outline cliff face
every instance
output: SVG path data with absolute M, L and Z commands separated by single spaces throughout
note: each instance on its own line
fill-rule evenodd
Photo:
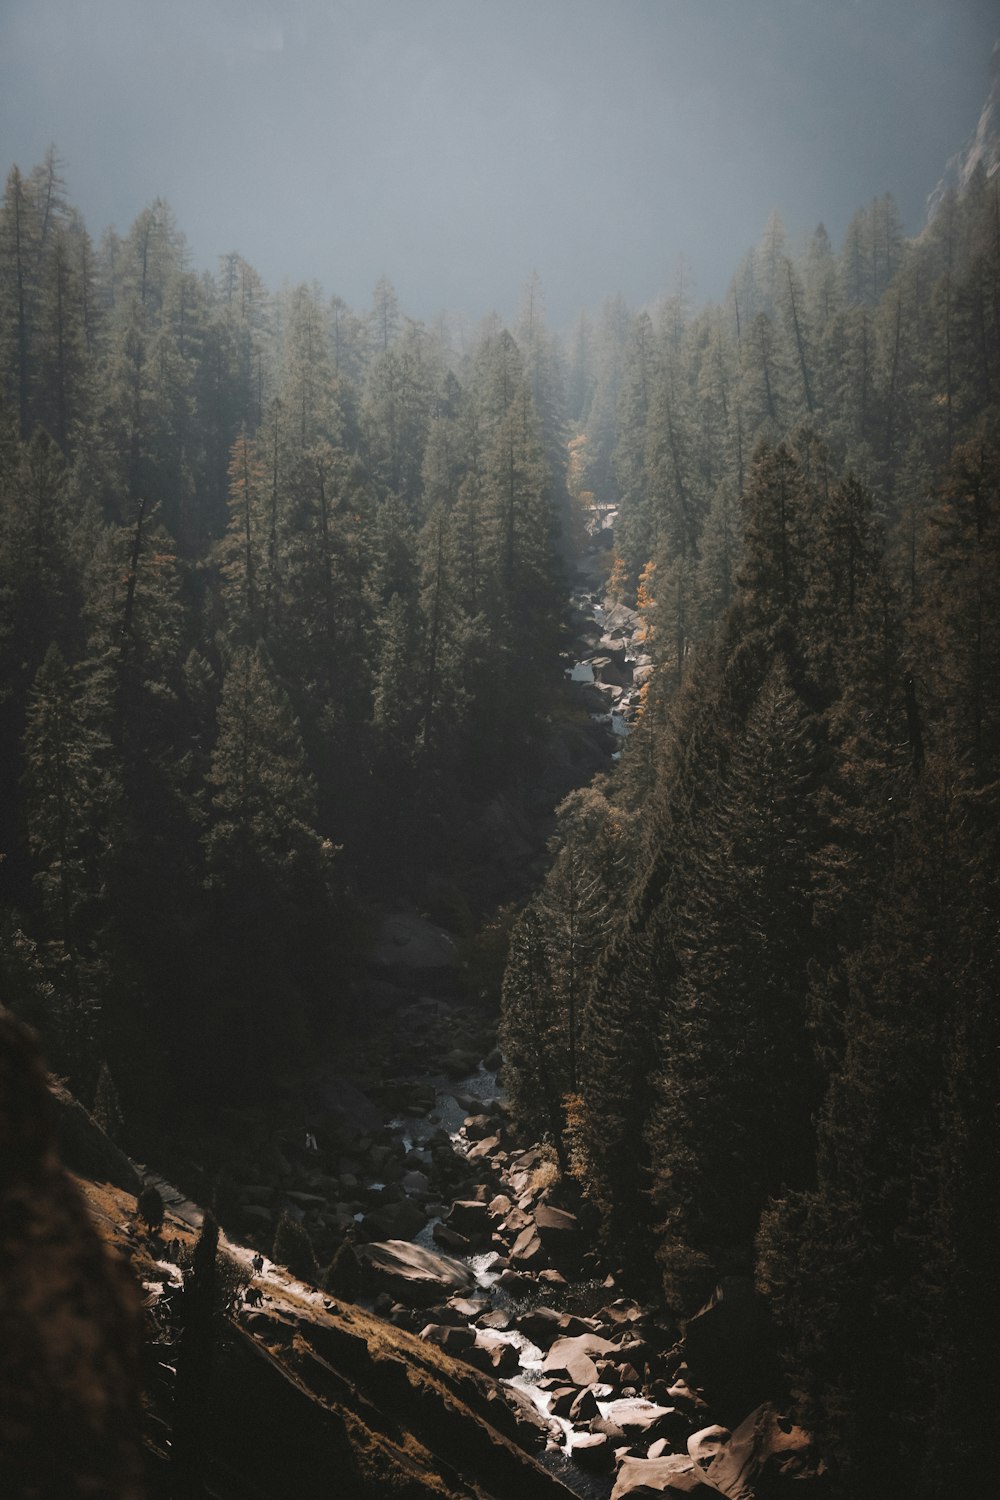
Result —
M 140 1308 L 135 1286 L 120 1260 L 108 1253 L 92 1223 L 84 1199 L 60 1163 L 56 1150 L 56 1111 L 31 1033 L 0 1011 L 0 1490 L 14 1497 L 66 1497 L 103 1495 L 110 1500 L 137 1500 L 142 1492 L 139 1396 Z
M 947 191 L 953 189 L 961 193 L 968 185 L 977 169 L 981 168 L 989 180 L 1000 171 L 1000 40 L 993 47 L 991 62 L 991 89 L 982 110 L 975 133 L 962 149 L 948 163 L 943 176 L 928 199 L 928 222 L 932 219 Z

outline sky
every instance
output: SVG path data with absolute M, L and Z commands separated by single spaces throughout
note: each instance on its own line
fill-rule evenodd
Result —
M 156 195 L 169 201 L 197 268 L 214 268 L 221 253 L 238 249 L 272 287 L 314 279 L 358 309 L 368 307 L 378 277 L 389 276 L 408 315 L 428 320 L 443 308 L 474 320 L 494 309 L 509 318 L 532 271 L 541 277 L 549 321 L 558 328 L 617 293 L 641 307 L 672 286 L 682 256 L 698 302 L 722 296 L 738 262 L 777 208 L 796 242 L 822 221 L 838 243 L 854 210 L 891 190 L 910 234 L 922 226 L 927 195 L 975 127 L 990 86 L 990 48 L 1000 34 L 1000 0 L 0 0 L 0 164 L 29 170 L 53 142 L 65 164 L 68 191 L 95 239 L 108 224 L 122 232 Z

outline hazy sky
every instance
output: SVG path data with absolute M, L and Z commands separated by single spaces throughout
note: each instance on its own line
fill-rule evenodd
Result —
M 158 193 L 170 202 L 198 267 L 238 248 L 272 286 L 313 277 L 357 306 L 367 306 L 378 275 L 391 277 L 406 311 L 426 319 L 445 306 L 475 318 L 493 308 L 509 315 L 532 268 L 542 277 L 550 320 L 558 325 L 617 291 L 641 305 L 671 283 L 680 254 L 691 264 L 699 298 L 721 295 L 738 260 L 776 206 L 796 236 L 824 221 L 838 242 L 852 211 L 888 189 L 896 196 L 908 231 L 920 229 L 926 195 L 974 128 L 988 89 L 990 45 L 1000 33 L 1000 0 L 0 0 L 0 160 L 29 169 L 53 141 L 65 161 L 70 194 L 95 238 L 109 222 L 121 230 Z

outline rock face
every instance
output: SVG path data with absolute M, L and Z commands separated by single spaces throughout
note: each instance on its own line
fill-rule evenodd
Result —
M 476 1279 L 466 1266 L 450 1257 L 436 1254 L 417 1245 L 401 1240 L 368 1243 L 359 1248 L 359 1257 L 368 1278 L 378 1289 L 387 1291 L 407 1306 L 415 1307 L 428 1306 L 452 1295 L 472 1291 Z
M 749 1415 L 703 1471 L 704 1482 L 731 1500 L 753 1500 L 760 1495 L 788 1494 L 803 1497 L 818 1491 L 822 1482 L 823 1466 L 816 1458 L 810 1434 L 766 1404 Z
M 140 1311 L 137 1292 L 124 1266 L 105 1251 L 76 1188 L 57 1158 L 55 1113 L 35 1043 L 29 1032 L 0 1010 L 0 1427 L 0 1487 L 6 1495 L 57 1495 L 63 1500 L 98 1494 L 112 1500 L 138 1500 L 142 1493 L 139 1394 Z

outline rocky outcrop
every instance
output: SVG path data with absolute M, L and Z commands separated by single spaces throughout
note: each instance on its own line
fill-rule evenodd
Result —
M 138 1500 L 142 1489 L 139 1403 L 140 1313 L 136 1289 L 120 1259 L 109 1255 L 93 1227 L 80 1194 L 60 1162 L 56 1148 L 58 1115 L 32 1035 L 0 1010 L 0 1489 L 8 1495 L 78 1497 L 101 1495 L 110 1500 Z M 89 1136 L 86 1112 L 81 1110 L 80 1138 Z

